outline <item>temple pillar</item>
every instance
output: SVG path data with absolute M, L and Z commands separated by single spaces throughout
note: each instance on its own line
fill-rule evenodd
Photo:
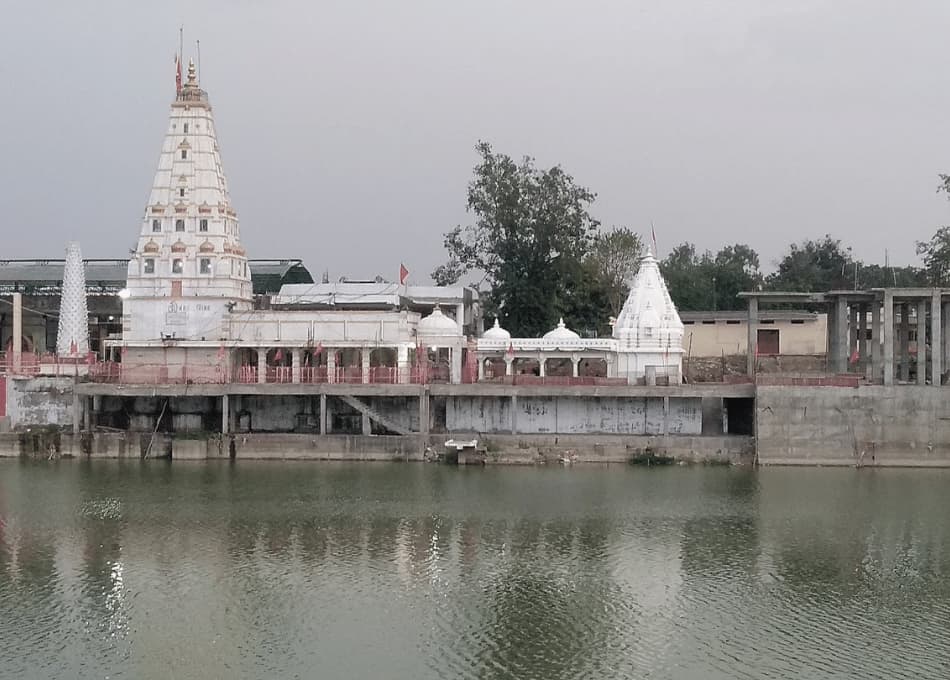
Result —
M 411 382 L 410 371 L 409 348 L 404 345 L 399 345 L 396 350 L 397 354 L 397 382 L 401 384 L 407 384 Z
M 506 376 L 513 376 L 513 369 L 514 357 L 510 358 L 506 356 L 505 359 L 506 372 Z
M 543 352 L 539 356 L 539 376 L 542 378 L 546 377 L 546 363 L 547 357 Z
M 360 351 L 361 361 L 361 382 L 367 385 L 370 381 L 370 350 L 364 346 Z
M 337 368 L 336 364 L 337 352 L 333 349 L 327 349 L 327 382 L 332 384 L 336 382 L 336 378 Z
M 477 371 L 478 381 L 483 381 L 485 378 L 485 357 L 478 357 L 478 367 Z
M 882 370 L 883 374 L 882 380 L 884 385 L 894 385 L 894 356 L 895 342 L 894 305 L 893 294 L 890 289 L 885 289 L 882 310 L 881 337 L 881 347 L 883 354 Z
M 452 347 L 449 349 L 450 353 L 450 382 L 453 384 L 460 384 L 462 381 L 462 351 L 460 347 Z
M 582 358 L 574 356 L 571 358 L 572 366 L 572 377 L 577 378 L 579 377 L 579 364 Z
M 267 377 L 267 371 L 266 360 L 267 348 L 256 348 L 257 364 L 257 373 L 258 383 L 266 383 Z
M 291 349 L 292 363 L 292 370 L 291 379 L 292 383 L 297 384 L 301 383 L 301 372 L 302 350 L 298 348 Z
M 916 344 L 917 350 L 917 385 L 926 385 L 927 373 L 926 369 L 927 359 L 927 327 L 926 323 L 927 309 L 927 301 L 922 299 L 917 302 L 917 340 Z

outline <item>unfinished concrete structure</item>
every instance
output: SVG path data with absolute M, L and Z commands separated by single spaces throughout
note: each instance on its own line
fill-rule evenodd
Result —
M 855 375 L 873 383 L 887 385 L 913 382 L 917 384 L 940 386 L 946 382 L 946 368 L 950 352 L 947 324 L 950 316 L 950 290 L 938 288 L 883 288 L 867 290 L 844 290 L 819 293 L 771 292 L 748 292 L 739 294 L 748 301 L 748 375 L 755 376 L 760 325 L 760 304 L 790 304 L 823 308 L 827 314 L 827 341 L 829 365 L 833 373 Z

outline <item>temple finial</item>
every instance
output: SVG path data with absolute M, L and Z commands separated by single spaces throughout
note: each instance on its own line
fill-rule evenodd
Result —
M 189 59 L 188 72 L 187 81 L 189 86 L 196 86 L 196 68 L 193 59 Z

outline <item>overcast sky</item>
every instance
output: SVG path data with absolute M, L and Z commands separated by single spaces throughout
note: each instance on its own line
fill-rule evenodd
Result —
M 514 156 L 533 155 L 542 166 L 559 164 L 599 195 L 592 212 L 606 225 L 624 224 L 647 235 L 654 220 L 661 254 L 684 239 L 710 249 L 738 241 L 755 247 L 768 270 L 790 242 L 833 233 L 868 261 L 881 261 L 887 248 L 894 264 L 917 263 L 913 245 L 950 220 L 950 204 L 935 192 L 938 172 L 950 172 L 950 3 L 945 0 L 492 0 L 176 1 L 4 2 L 0 30 L 0 75 L 5 89 L 0 110 L 0 216 L 3 236 L 0 257 L 62 257 L 65 241 L 78 238 L 87 257 L 125 256 L 138 233 L 174 91 L 173 60 L 181 22 L 188 54 L 201 39 L 202 81 L 214 108 L 223 160 L 249 257 L 302 257 L 315 275 L 395 278 L 401 260 L 419 283 L 444 259 L 440 234 L 466 219 L 465 194 L 479 138 Z

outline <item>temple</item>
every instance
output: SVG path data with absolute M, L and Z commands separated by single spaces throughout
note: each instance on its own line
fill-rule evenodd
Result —
M 208 95 L 200 87 L 193 62 L 172 104 L 160 156 L 123 295 L 122 334 L 105 342 L 110 360 L 105 379 L 126 383 L 454 383 L 496 380 L 559 377 L 580 382 L 601 380 L 637 384 L 680 384 L 683 328 L 652 253 L 644 258 L 610 338 L 582 338 L 563 321 L 541 338 L 512 338 L 498 325 L 481 335 L 483 324 L 476 294 L 468 288 L 417 287 L 383 281 L 285 285 L 265 302 L 255 298 L 237 214 L 230 198 Z

